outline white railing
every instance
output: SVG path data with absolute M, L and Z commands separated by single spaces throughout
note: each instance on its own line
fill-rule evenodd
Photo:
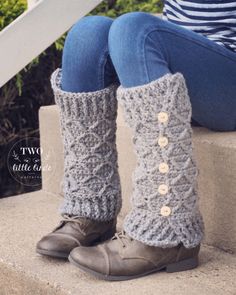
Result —
M 28 8 L 29 9 L 33 7 L 39 0 L 27 0 Z
M 28 0 L 29 9 L 20 16 L 8 26 L 0 32 L 0 87 L 2 86 L 49 46 L 54 42 L 74 24 L 77 20 L 85 15 L 98 5 L 103 0 Z

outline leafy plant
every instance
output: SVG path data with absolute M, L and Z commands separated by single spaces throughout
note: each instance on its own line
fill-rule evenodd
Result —
M 153 13 L 157 13 L 162 11 L 163 5 L 161 1 L 159 0 L 151 0 L 147 1 L 139 0 L 111 0 L 109 1 L 105 1 L 98 6 L 91 14 L 106 15 L 110 17 L 116 17 L 124 13 L 135 11 L 141 11 Z
M 0 29 L 2 29 L 12 22 L 15 19 L 26 9 L 26 4 L 27 4 L 25 0 L 1 0 L 0 5 Z

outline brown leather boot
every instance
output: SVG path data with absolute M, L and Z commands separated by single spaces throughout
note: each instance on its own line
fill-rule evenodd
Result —
M 162 270 L 166 270 L 166 272 L 175 272 L 187 270 L 197 267 L 198 263 L 198 254 L 200 249 L 200 245 L 194 248 L 187 249 L 181 244 L 172 248 L 163 248 L 148 246 L 138 241 L 131 238 L 123 232 L 115 234 L 115 235 L 111 240 L 99 245 L 91 247 L 80 247 L 76 248 L 70 253 L 69 260 L 71 263 L 83 270 L 99 278 L 106 280 L 127 280 L 140 277 Z
M 73 216 L 64 215 L 62 220 L 58 226 L 49 234 L 45 236 L 37 243 L 36 248 L 36 252 L 40 254 L 54 257 L 63 258 L 68 258 L 69 254 L 74 247 L 83 246 L 91 246 L 104 241 L 111 238 L 116 232 L 116 220 L 101 222 L 96 221 L 85 218 Z

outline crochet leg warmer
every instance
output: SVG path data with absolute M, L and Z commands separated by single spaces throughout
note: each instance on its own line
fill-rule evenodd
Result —
M 116 142 L 116 118 L 117 114 L 116 85 L 112 85 L 102 90 L 86 93 L 72 93 L 61 90 L 61 70 L 57 69 L 51 76 L 51 83 L 54 93 L 56 103 L 60 110 L 60 119 L 64 148 L 64 180 L 63 184 L 64 198 L 64 203 L 61 209 L 61 214 L 66 214 L 79 216 L 101 221 L 107 221 L 116 217 L 121 207 L 121 195 L 120 180 L 118 172 Z
M 133 174 L 134 190 L 133 188 L 132 202 L 133 208 L 126 218 L 124 224 L 124 230 L 133 238 L 151 246 L 166 247 L 173 247 L 182 242 L 186 248 L 190 248 L 199 244 L 203 237 L 204 225 L 198 206 L 197 189 L 197 168 L 193 158 L 192 139 L 192 131 L 190 123 L 191 115 L 191 106 L 184 78 L 181 73 L 173 74 L 168 74 L 146 85 L 129 88 L 118 87 L 117 97 L 124 110 L 125 120 L 132 129 L 133 133 L 133 141 L 137 158 L 137 166 Z

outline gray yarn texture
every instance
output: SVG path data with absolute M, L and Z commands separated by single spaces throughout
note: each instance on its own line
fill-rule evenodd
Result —
M 133 133 L 133 142 L 137 159 L 137 165 L 133 175 L 132 211 L 125 217 L 124 229 L 129 236 L 148 245 L 166 248 L 175 246 L 182 242 L 186 248 L 193 248 L 200 243 L 204 234 L 204 224 L 198 207 L 197 180 L 198 171 L 193 156 L 191 117 L 191 105 L 184 77 L 179 73 L 173 74 L 168 74 L 146 85 L 129 88 L 118 87 L 117 98 L 124 111 L 125 120 L 131 128 Z M 161 112 L 166 112 L 169 117 L 167 122 L 161 124 L 157 114 Z M 168 163 L 169 169 L 168 173 L 159 173 L 159 163 Z M 168 137 L 168 144 L 164 147 L 159 147 L 158 138 L 162 136 Z M 168 192 L 164 195 L 159 193 L 158 187 L 162 184 L 168 185 Z M 167 206 L 172 210 L 168 216 L 161 214 L 162 206 Z
M 76 93 L 66 92 L 61 89 L 61 69 L 57 69 L 51 76 L 51 83 L 55 98 L 56 103 L 60 110 L 61 133 L 63 138 L 64 152 L 64 179 L 63 184 L 64 198 L 64 202 L 60 213 L 65 214 L 87 217 L 94 220 L 102 221 L 111 220 L 117 216 L 121 206 L 121 193 L 120 180 L 118 172 L 116 141 L 116 128 L 117 106 L 116 93 L 117 85 L 114 84 L 100 91 Z

